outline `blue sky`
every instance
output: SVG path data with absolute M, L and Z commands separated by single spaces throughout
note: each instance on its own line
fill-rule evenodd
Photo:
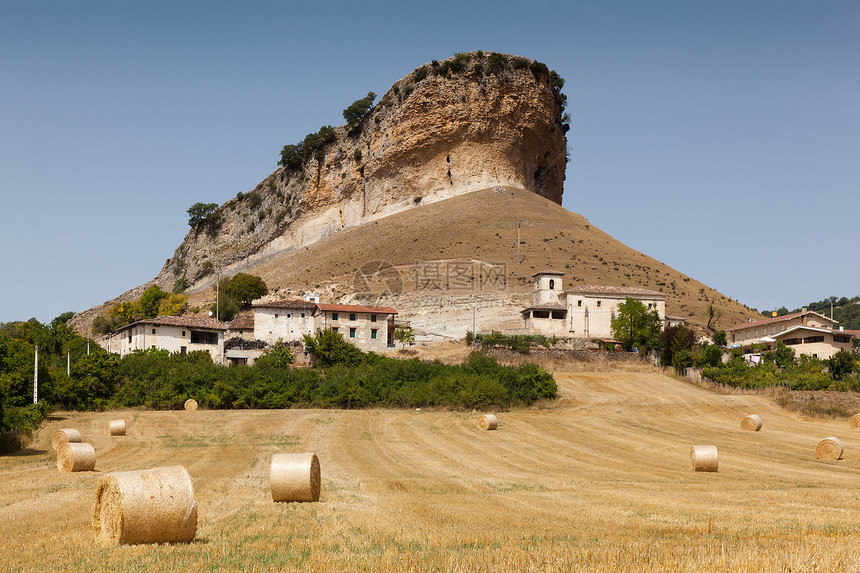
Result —
M 84 310 L 154 277 L 188 231 L 186 209 L 197 201 L 221 203 L 252 188 L 275 168 L 280 148 L 327 124 L 342 124 L 341 110 L 371 90 L 379 94 L 420 64 L 470 50 L 499 51 L 541 60 L 564 77 L 573 123 L 563 205 L 623 242 L 759 310 L 860 293 L 856 232 L 860 205 L 860 3 L 844 1 L 680 1 L 568 2 L 549 0 L 423 3 L 287 2 L 0 2 L 0 323 L 34 317 L 45 323 L 66 310 Z

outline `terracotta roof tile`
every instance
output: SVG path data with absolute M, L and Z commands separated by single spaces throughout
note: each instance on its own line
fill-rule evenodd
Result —
M 290 300 L 285 300 L 253 303 L 253 307 L 258 308 L 276 308 L 299 309 L 314 309 L 317 307 L 316 303 L 310 301 L 306 301 L 302 299 L 288 299 Z
M 123 330 L 141 324 L 147 324 L 165 326 L 173 326 L 193 328 L 203 328 L 215 330 L 226 330 L 228 326 L 214 318 L 197 316 L 163 316 L 158 318 L 140 320 L 134 323 L 125 326 L 117 330 Z
M 242 312 L 235 317 L 228 325 L 228 330 L 254 330 L 254 316 L 252 312 Z
M 818 313 L 814 311 L 810 311 L 802 312 L 792 313 L 776 317 L 766 318 L 752 322 L 743 323 L 727 328 L 726 331 L 734 331 L 749 328 L 754 328 L 775 323 L 783 322 L 809 314 L 813 314 L 818 316 L 835 324 L 839 322 Z
M 535 273 L 531 276 L 534 277 L 543 274 L 559 276 L 562 276 L 566 273 L 562 272 L 553 270 L 546 270 Z
M 580 294 L 595 294 L 618 295 L 636 296 L 656 298 L 666 298 L 666 294 L 658 291 L 635 287 L 621 287 L 593 285 L 582 285 L 564 291 L 565 293 Z
M 394 308 L 388 307 L 355 305 L 333 304 L 318 304 L 317 306 L 323 311 L 336 312 L 356 312 L 386 314 L 397 314 L 397 312 Z

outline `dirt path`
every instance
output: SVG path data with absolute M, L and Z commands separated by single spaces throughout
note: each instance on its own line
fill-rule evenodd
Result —
M 722 396 L 661 375 L 640 373 L 556 373 L 562 399 L 548 408 L 500 413 L 497 432 L 479 431 L 475 413 L 402 410 L 330 411 L 313 410 L 81 413 L 46 423 L 26 455 L 0 458 L 0 570 L 36 570 L 49 561 L 55 570 L 151 570 L 161 568 L 195 570 L 448 570 L 553 570 L 573 566 L 635 570 L 696 567 L 711 570 L 818 566 L 825 570 L 848 570 L 858 565 L 860 432 L 852 432 L 847 422 L 814 420 L 785 412 L 759 396 Z M 88 525 L 96 482 L 104 472 L 183 464 L 194 479 L 200 517 L 197 538 L 191 545 L 99 548 Z M 316 451 L 323 471 L 322 498 L 318 504 L 273 504 L 268 493 L 268 464 L 273 453 Z M 62 474 L 57 471 L 49 437 L 59 427 L 76 427 L 97 451 L 97 472 Z M 718 445 L 720 472 L 707 474 L 689 472 L 689 449 L 694 444 Z M 816 442 L 827 436 L 838 436 L 845 446 L 845 458 L 834 463 L 815 460 Z M 126 418 L 130 435 L 113 439 L 104 432 L 108 419 Z M 748 413 L 758 413 L 765 422 L 761 433 L 742 432 L 739 421 Z

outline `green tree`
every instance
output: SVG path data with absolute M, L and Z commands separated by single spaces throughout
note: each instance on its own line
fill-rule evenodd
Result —
M 834 380 L 841 380 L 847 375 L 852 373 L 855 368 L 855 356 L 851 353 L 843 349 L 842 349 L 824 362 L 826 362 L 831 375 Z
M 194 228 L 206 221 L 213 215 L 218 208 L 218 203 L 205 203 L 199 202 L 192 205 L 187 211 L 189 218 L 188 223 L 190 227 Z
M 412 328 L 400 325 L 396 328 L 393 334 L 394 339 L 398 342 L 400 342 L 403 347 L 407 346 L 411 346 L 415 341 L 415 336 L 414 332 Z
M 54 318 L 51 323 L 51 326 L 54 327 L 58 326 L 60 324 L 64 324 L 68 322 L 76 313 L 73 311 L 67 311 Z
M 265 352 L 254 364 L 261 368 L 269 367 L 280 370 L 288 370 L 294 359 L 294 357 L 288 344 L 285 344 L 282 340 L 278 340 L 273 347 Z
M 138 309 L 142 318 L 155 318 L 158 314 L 159 308 L 161 301 L 170 295 L 162 290 L 157 284 L 153 284 L 145 290 L 138 301 Z
M 223 322 L 228 322 L 234 319 L 240 310 L 238 304 L 230 296 L 222 295 L 219 298 L 218 304 L 214 303 L 210 306 L 210 310 L 217 319 Z
M 624 350 L 629 351 L 635 347 L 643 351 L 657 350 L 660 345 L 659 340 L 661 325 L 657 312 L 653 310 L 649 311 L 641 301 L 627 297 L 623 303 L 619 304 L 615 319 L 613 319 L 611 325 L 614 337 L 620 341 Z
M 306 334 L 303 338 L 305 349 L 316 357 L 315 367 L 325 367 L 337 365 L 350 366 L 356 366 L 360 364 L 364 355 L 358 348 L 344 339 L 342 334 L 332 329 L 319 330 L 314 337 Z
M 725 332 L 721 330 L 714 332 L 712 338 L 714 344 L 720 346 L 727 346 L 727 336 Z
M 242 308 L 246 308 L 251 306 L 252 301 L 268 294 L 267 284 L 260 277 L 244 273 L 238 273 L 227 281 L 225 285 L 222 287 L 221 292 L 231 298 Z
M 348 128 L 351 129 L 357 125 L 370 111 L 372 109 L 376 94 L 372 92 L 369 92 L 366 97 L 355 101 L 343 111 L 343 116 L 347 123 Z
M 674 355 L 679 352 L 686 351 L 688 356 L 692 357 L 691 351 L 696 344 L 696 336 L 694 332 L 688 328 L 682 325 L 672 327 L 668 327 L 661 333 L 660 338 L 661 355 L 660 359 L 662 366 L 675 366 Z

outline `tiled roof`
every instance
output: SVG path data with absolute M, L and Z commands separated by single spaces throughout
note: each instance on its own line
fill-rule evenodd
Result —
M 275 308 L 298 309 L 315 309 L 317 306 L 316 302 L 306 301 L 302 299 L 290 299 L 286 300 L 254 303 L 253 306 L 256 308 Z
M 317 304 L 321 311 L 338 312 L 374 313 L 383 314 L 397 314 L 397 311 L 393 308 L 389 307 L 356 305 L 334 304 Z
M 548 310 L 546 311 L 561 310 L 566 311 L 567 309 L 566 305 L 554 304 L 546 304 L 544 305 L 539 305 L 528 307 L 522 310 L 521 313 L 533 310 Z
M 546 270 L 535 273 L 531 276 L 534 277 L 540 275 L 549 275 L 562 276 L 566 273 L 553 270 Z
M 801 317 L 805 315 L 813 314 L 834 324 L 839 322 L 813 311 L 802 312 L 793 313 L 771 318 L 767 318 L 751 322 L 744 323 L 727 328 L 726 331 L 732 331 L 741 330 L 749 328 L 755 328 L 771 324 L 784 322 L 793 319 Z
M 156 318 L 140 320 L 134 323 L 125 326 L 117 330 L 124 330 L 140 324 L 148 324 L 160 326 L 172 326 L 192 328 L 203 328 L 215 330 L 227 330 L 226 325 L 214 318 L 209 317 L 191 316 L 164 316 Z
M 252 312 L 242 312 L 236 316 L 234 320 L 228 323 L 228 330 L 254 330 L 254 316 Z
M 587 285 L 581 285 L 571 289 L 565 290 L 565 293 L 582 294 L 595 294 L 618 295 L 634 296 L 656 298 L 666 298 L 665 293 L 637 287 L 619 287 L 609 286 Z

